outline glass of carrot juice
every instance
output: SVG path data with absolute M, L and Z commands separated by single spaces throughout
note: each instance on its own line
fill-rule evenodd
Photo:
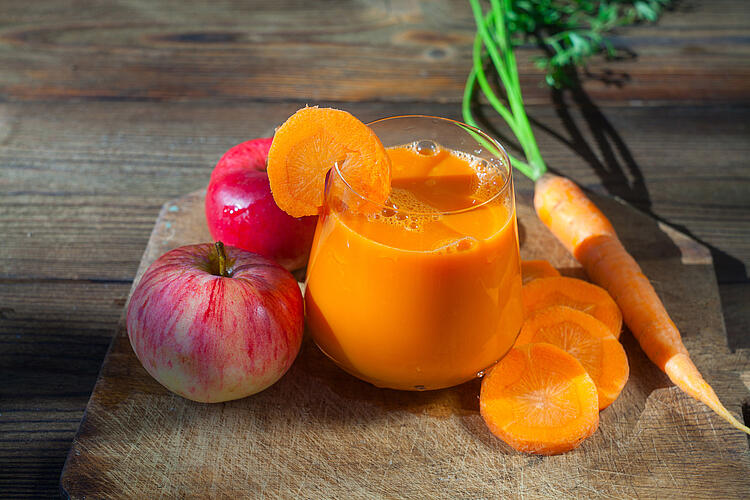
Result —
M 314 341 L 326 355 L 347 372 L 376 386 L 404 390 L 426 390 L 450 387 L 472 379 L 505 355 L 517 337 L 522 321 L 520 258 L 513 185 L 509 160 L 501 145 L 479 130 L 454 120 L 427 116 L 399 116 L 380 120 L 369 124 L 388 152 L 392 165 L 392 185 L 389 199 L 382 205 L 357 194 L 336 164 L 330 171 L 326 182 L 324 205 L 318 223 L 307 270 L 305 300 L 308 326 Z

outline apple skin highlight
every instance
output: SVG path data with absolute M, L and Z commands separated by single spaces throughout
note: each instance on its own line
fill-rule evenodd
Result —
M 280 379 L 290 367 L 299 351 L 304 329 L 302 296 L 297 282 L 288 271 L 265 257 L 232 247 L 226 247 L 228 277 L 219 276 L 216 251 L 213 244 L 198 244 L 177 248 L 163 255 L 148 268 L 132 295 L 128 306 L 126 322 L 129 338 L 136 355 L 148 373 L 168 389 L 188 399 L 200 402 L 220 402 L 241 398 L 260 392 Z

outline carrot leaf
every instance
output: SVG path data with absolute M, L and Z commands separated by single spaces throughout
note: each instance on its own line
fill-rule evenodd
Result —
M 490 0 L 490 11 L 485 13 L 479 0 L 468 0 L 478 29 L 473 48 L 473 66 L 466 83 L 462 106 L 463 119 L 466 123 L 476 126 L 471 107 L 477 85 L 486 100 L 508 125 L 520 144 L 526 160 L 510 157 L 511 165 L 535 182 L 547 170 L 524 107 L 514 49 L 519 44 L 532 43 L 542 48 L 545 55 L 535 57 L 535 64 L 546 72 L 546 83 L 557 88 L 572 84 L 567 78 L 572 67 L 584 66 L 592 56 L 602 53 L 609 57 L 616 57 L 617 49 L 604 35 L 620 27 L 635 23 L 656 21 L 671 0 Z M 492 89 L 487 69 L 496 75 L 500 86 L 499 92 Z

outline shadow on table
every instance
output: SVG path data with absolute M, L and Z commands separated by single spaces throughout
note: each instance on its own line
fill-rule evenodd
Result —
M 685 226 L 667 221 L 652 211 L 651 199 L 641 170 L 625 142 L 599 108 L 584 90 L 578 71 L 569 71 L 569 77 L 573 85 L 566 89 L 552 89 L 551 93 L 556 111 L 570 137 L 570 141 L 557 136 L 557 138 L 565 143 L 590 165 L 599 178 L 607 193 L 624 200 L 651 217 L 689 236 L 709 249 L 712 256 L 716 278 L 719 283 L 748 281 L 747 270 L 741 261 L 699 238 Z M 569 106 L 565 100 L 568 96 L 578 109 L 592 137 L 599 155 L 587 140 L 571 115 Z M 727 332 L 729 345 L 734 349 L 741 347 L 750 347 L 750 340 L 738 336 L 738 332 Z M 608 75 L 598 75 L 606 83 L 612 83 Z
M 564 75 L 571 86 L 560 89 L 549 89 L 556 113 L 567 133 L 566 137 L 530 117 L 532 124 L 568 147 L 591 167 L 608 194 L 621 199 L 657 221 L 686 235 L 708 248 L 712 257 L 717 281 L 722 284 L 747 282 L 749 278 L 744 264 L 738 259 L 698 237 L 683 225 L 667 221 L 652 211 L 652 203 L 642 171 L 626 143 L 612 124 L 583 88 L 581 76 L 577 70 L 572 69 Z M 586 73 L 586 77 L 597 79 L 608 85 L 624 86 L 630 76 L 607 71 L 597 74 Z M 750 348 L 750 338 L 745 338 L 741 332 L 731 329 L 727 332 L 728 344 L 733 351 L 739 348 Z M 520 146 L 491 125 L 478 106 L 474 111 L 487 128 L 512 148 L 520 150 Z M 572 112 L 574 108 L 579 112 L 592 139 L 588 139 L 574 117 Z M 624 57 L 635 57 L 634 53 L 623 50 Z M 550 166 L 549 171 L 555 172 L 554 168 Z

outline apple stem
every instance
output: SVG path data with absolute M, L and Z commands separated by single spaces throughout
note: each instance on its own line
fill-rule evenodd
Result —
M 225 277 L 229 277 L 226 267 L 226 257 L 224 245 L 222 241 L 215 241 L 215 247 L 217 252 L 219 269 L 218 272 L 219 276 Z

